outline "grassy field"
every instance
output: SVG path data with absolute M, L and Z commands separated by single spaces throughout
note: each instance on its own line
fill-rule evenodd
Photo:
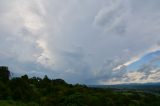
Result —
M 10 100 L 0 100 L 0 106 L 40 106 L 38 104 L 34 103 L 27 103 L 17 102 Z

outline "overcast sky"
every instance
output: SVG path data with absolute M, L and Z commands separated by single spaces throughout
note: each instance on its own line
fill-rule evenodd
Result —
M 156 82 L 160 81 L 160 69 L 159 65 L 160 59 L 160 6 L 160 0 L 0 0 L 0 65 L 7 65 L 13 73 L 22 74 L 34 75 L 42 77 L 46 74 L 51 78 L 62 78 L 71 83 L 98 84 L 136 83 L 147 82 Z

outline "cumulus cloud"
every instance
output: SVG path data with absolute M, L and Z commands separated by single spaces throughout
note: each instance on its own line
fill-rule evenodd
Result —
M 156 63 L 159 63 L 160 60 L 159 55 L 159 51 L 154 51 L 156 52 L 152 52 L 146 55 L 139 60 L 140 64 L 141 63 L 137 70 L 133 70 L 127 71 L 124 73 L 120 75 L 122 76 L 114 78 L 114 81 L 116 78 L 118 82 L 115 81 L 115 82 L 112 83 L 120 83 L 119 82 L 120 81 L 124 83 L 128 83 L 132 82 L 137 83 L 155 82 L 160 81 L 159 78 L 159 64 Z M 141 62 L 143 61 L 145 60 L 145 62 Z M 109 81 L 111 80 L 110 78 Z
M 152 1 L 148 0 L 103 0 L 99 1 L 95 0 L 70 0 L 64 1 L 46 0 L 16 0 L 12 1 L 8 0 L 1 0 L 0 3 L 0 55 L 1 58 L 0 63 L 3 65 L 8 65 L 14 72 L 23 73 L 28 73 L 32 75 L 36 74 L 41 76 L 46 74 L 53 78 L 63 78 L 69 82 L 74 83 L 81 82 L 79 83 L 94 84 L 121 83 L 126 81 L 130 82 L 143 80 L 149 81 L 148 78 L 152 78 L 154 81 L 158 81 L 156 76 L 153 70 L 148 70 L 149 73 L 147 79 L 140 78 L 141 74 L 145 76 L 144 72 L 137 70 L 133 71 L 127 70 L 128 66 L 138 60 L 144 55 L 159 49 L 159 38 L 160 40 L 159 31 L 160 27 L 159 0 Z

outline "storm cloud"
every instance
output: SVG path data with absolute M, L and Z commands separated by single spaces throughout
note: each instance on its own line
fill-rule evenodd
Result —
M 145 77 L 147 74 L 152 75 L 152 81 L 159 81 L 155 75 L 155 74 L 160 72 L 152 70 L 159 70 L 157 67 L 153 69 L 147 67 L 148 70 L 144 72 L 144 68 L 140 67 L 136 70 L 128 70 L 127 67 L 140 59 L 145 55 L 160 49 L 159 43 L 160 35 L 160 16 L 159 7 L 160 1 L 158 0 L 150 1 L 152 0 L 100 0 L 102 1 L 94 0 L 21 0 L 16 0 L 12 1 L 8 0 L 0 0 L 0 64 L 9 66 L 12 72 L 40 76 L 46 75 L 45 74 L 52 78 L 62 78 L 71 83 L 100 84 L 106 84 L 130 82 L 142 81 L 145 82 L 151 81 L 149 77 Z

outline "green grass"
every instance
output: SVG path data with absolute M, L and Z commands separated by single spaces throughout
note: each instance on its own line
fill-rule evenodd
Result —
M 9 100 L 0 100 L 0 106 L 40 106 L 38 104 L 30 102 L 31 103 L 27 103 L 17 102 Z

